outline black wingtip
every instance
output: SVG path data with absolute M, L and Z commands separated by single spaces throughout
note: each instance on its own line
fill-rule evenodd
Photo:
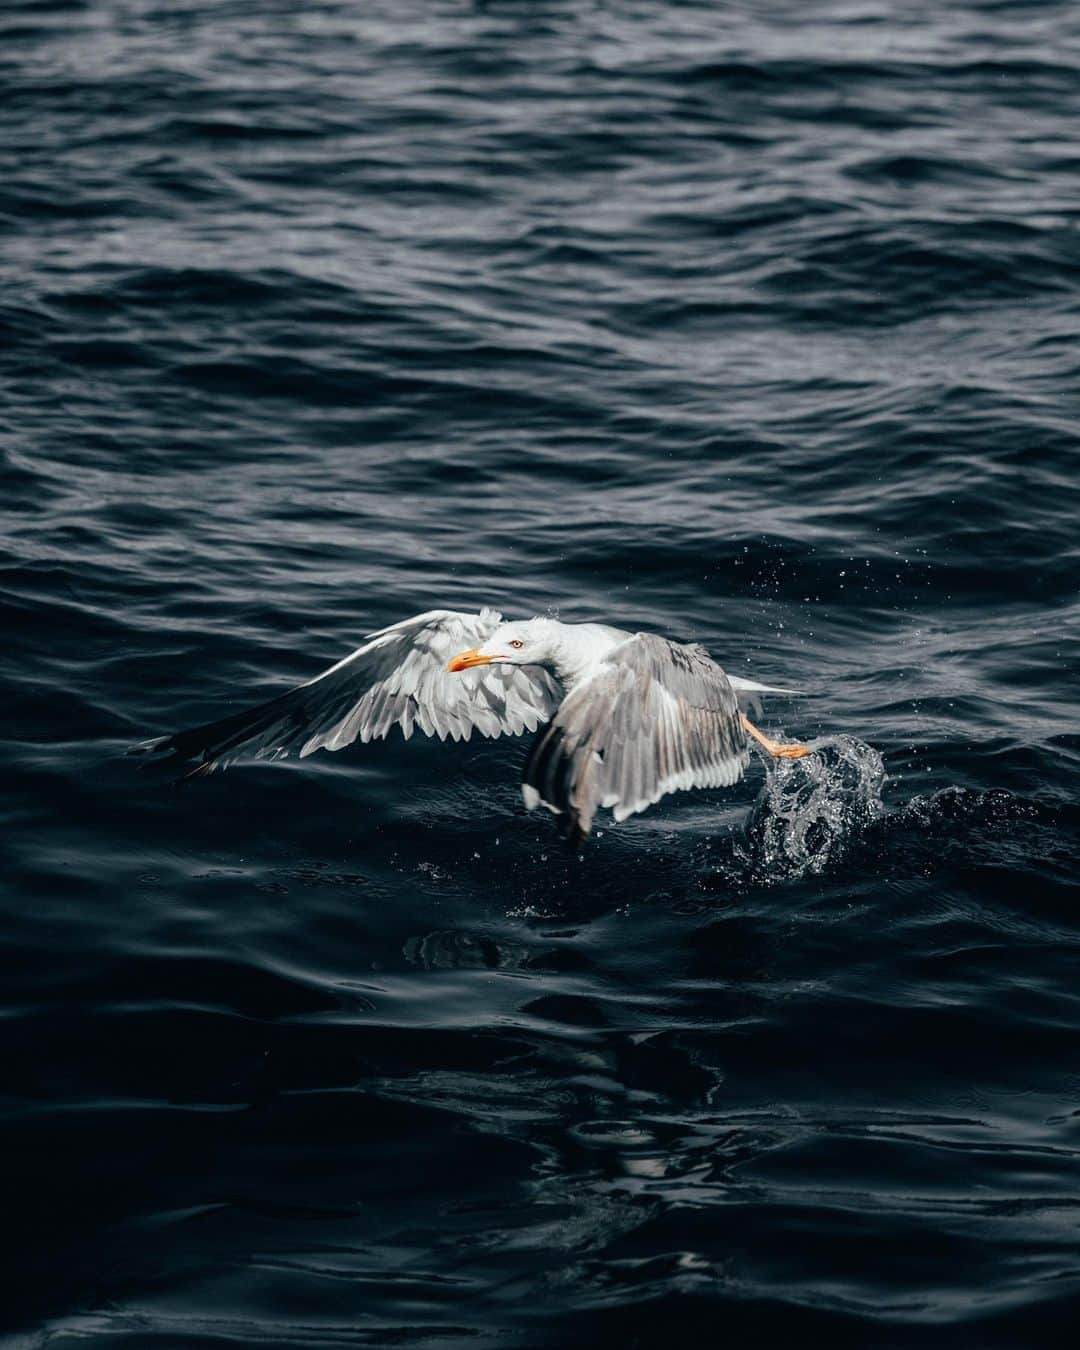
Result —
M 195 763 L 191 763 L 193 756 L 191 752 L 186 753 L 181 740 L 185 733 L 178 734 L 155 737 L 132 745 L 125 751 L 125 758 L 136 758 L 142 761 L 138 766 L 142 770 L 152 763 L 169 771 L 175 771 L 172 781 L 176 786 L 196 779 L 206 777 L 219 766 L 216 758 L 205 758 Z
M 136 743 L 128 747 L 124 754 L 124 759 L 133 759 L 137 761 L 136 768 L 141 772 L 151 767 L 157 768 L 170 765 L 179 765 L 184 762 L 181 756 L 177 754 L 176 749 L 171 743 L 172 736 L 160 736 Z
M 168 743 L 172 738 L 168 736 L 159 736 L 130 745 L 124 753 L 126 757 L 143 757 L 154 754 L 166 753 L 168 749 Z

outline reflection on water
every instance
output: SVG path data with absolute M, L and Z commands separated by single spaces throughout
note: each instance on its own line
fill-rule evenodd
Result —
M 404 945 L 404 955 L 409 962 L 429 970 L 450 969 L 505 969 L 520 966 L 527 956 L 527 950 L 489 936 L 457 930 L 433 932 L 423 936 L 410 937 Z

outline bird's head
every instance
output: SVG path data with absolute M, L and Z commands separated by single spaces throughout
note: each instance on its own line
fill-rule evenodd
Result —
M 460 653 L 449 662 L 448 671 L 459 672 L 476 666 L 489 664 L 546 665 L 552 660 L 555 624 L 544 618 L 503 624 L 480 646 Z

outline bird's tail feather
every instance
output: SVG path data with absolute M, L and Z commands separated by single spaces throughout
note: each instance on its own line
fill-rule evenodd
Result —
M 758 693 L 766 693 L 799 696 L 804 695 L 806 691 L 794 689 L 770 686 L 756 681 L 735 676 L 728 673 L 727 677 L 730 684 L 737 692 Z

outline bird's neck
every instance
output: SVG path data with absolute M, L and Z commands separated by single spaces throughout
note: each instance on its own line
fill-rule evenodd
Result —
M 561 625 L 558 636 L 552 645 L 551 667 L 568 692 L 591 676 L 610 651 L 629 635 L 595 624 Z

